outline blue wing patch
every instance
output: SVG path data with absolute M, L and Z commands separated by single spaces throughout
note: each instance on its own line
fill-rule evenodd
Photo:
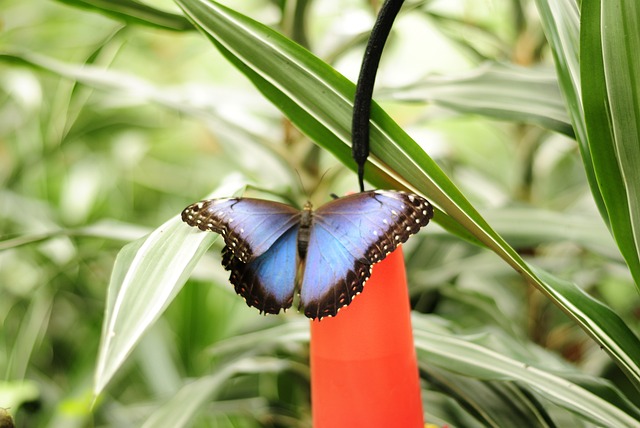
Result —
M 231 271 L 230 282 L 235 286 L 235 291 L 243 297 L 248 305 L 258 308 L 261 313 L 277 314 L 282 309 L 286 309 L 291 306 L 294 294 L 297 266 L 297 238 L 298 226 L 294 226 L 280 236 L 268 250 L 258 257 L 247 263 L 243 262 L 235 256 L 231 248 L 227 245 L 223 251 L 223 264 L 227 270 Z

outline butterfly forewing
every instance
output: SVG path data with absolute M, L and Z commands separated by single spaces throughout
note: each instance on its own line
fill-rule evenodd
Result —
M 305 315 L 312 318 L 335 315 L 340 308 L 350 303 L 354 296 L 362 291 L 364 284 L 371 274 L 371 266 L 380 261 L 422 227 L 426 225 L 433 216 L 433 209 L 427 200 L 421 197 L 403 192 L 372 191 L 352 195 L 337 199 L 319 208 L 314 214 L 301 289 L 301 304 L 305 309 Z
M 204 231 L 208 230 L 221 234 L 226 244 L 236 257 L 245 263 L 259 256 L 269 249 L 281 236 L 299 221 L 300 211 L 290 206 L 281 203 L 257 199 L 245 198 L 226 198 L 206 200 L 188 206 L 182 213 L 182 220 L 191 226 L 196 227 Z

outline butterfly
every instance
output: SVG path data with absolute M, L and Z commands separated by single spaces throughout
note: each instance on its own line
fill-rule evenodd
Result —
M 228 198 L 204 200 L 188 206 L 182 213 L 182 221 L 203 231 L 211 231 L 221 235 L 226 243 L 222 253 L 222 265 L 230 272 L 230 281 L 249 306 L 256 307 L 262 313 L 276 314 L 291 307 L 296 289 L 300 292 L 299 306 L 303 308 L 306 316 L 312 319 L 336 315 L 339 309 L 350 304 L 354 297 L 361 292 L 372 271 L 372 267 L 429 222 L 433 215 L 433 206 L 423 197 L 405 192 L 376 190 L 358 193 L 335 199 L 314 210 L 309 202 L 300 210 L 282 203 L 252 198 Z

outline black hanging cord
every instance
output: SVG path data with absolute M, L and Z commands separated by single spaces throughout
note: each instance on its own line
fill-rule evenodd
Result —
M 405 0 L 385 0 L 378 15 L 370 36 L 364 55 L 356 88 L 352 124 L 352 155 L 358 167 L 358 179 L 360 191 L 364 192 L 364 167 L 369 154 L 369 124 L 372 96 L 376 75 L 383 49 L 395 19 L 402 5 Z

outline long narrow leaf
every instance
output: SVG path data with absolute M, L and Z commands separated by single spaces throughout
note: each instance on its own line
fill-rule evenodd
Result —
M 582 3 L 581 64 L 583 87 L 582 95 L 589 145 L 592 155 L 594 169 L 608 213 L 612 233 L 631 271 L 637 286 L 640 290 L 640 88 L 640 62 L 637 53 L 640 48 L 638 33 L 640 29 L 640 7 L 637 2 L 616 0 L 602 2 L 597 0 Z
M 593 169 L 592 160 L 587 141 L 587 134 L 581 97 L 579 54 L 580 22 L 578 3 L 574 0 L 535 0 L 545 34 L 553 52 L 560 88 L 564 96 L 568 111 L 570 115 L 590 188 L 597 206 L 606 223 L 610 224 L 606 208 L 599 189 L 596 176 Z
M 555 73 L 551 69 L 519 67 L 496 63 L 486 63 L 477 69 L 459 76 L 432 76 L 407 86 L 377 91 L 376 97 L 412 102 L 431 102 L 459 112 L 488 116 L 496 119 L 538 124 L 543 127 L 574 137 L 574 133 L 558 85 Z
M 172 428 L 190 426 L 191 421 L 205 405 L 211 402 L 212 396 L 218 392 L 231 377 L 243 373 L 265 373 L 271 371 L 280 371 L 287 368 L 287 363 L 281 360 L 264 358 L 248 358 L 235 361 L 217 370 L 215 374 L 201 378 L 185 386 L 174 396 L 151 416 L 145 422 L 141 427 L 146 428 Z
M 58 1 L 78 7 L 95 11 L 129 23 L 151 26 L 168 30 L 181 31 L 193 30 L 193 26 L 182 16 L 160 10 L 152 7 L 144 3 L 132 0 L 58 0 Z

